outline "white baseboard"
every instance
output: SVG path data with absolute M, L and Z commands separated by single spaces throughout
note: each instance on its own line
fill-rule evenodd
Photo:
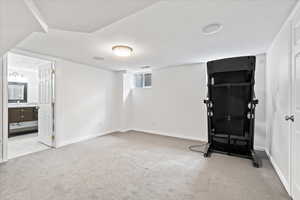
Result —
M 109 131 L 97 134 L 89 135 L 85 136 L 72 139 L 67 141 L 59 142 L 58 143 L 56 146 L 56 148 L 58 148 L 72 144 L 88 140 L 98 137 L 110 134 L 115 132 L 119 132 L 119 130 L 115 131 Z
M 163 132 L 150 130 L 133 129 L 127 129 L 129 130 L 119 131 L 121 132 L 134 131 L 146 133 L 150 134 L 159 135 L 165 136 L 178 138 L 181 139 L 193 140 L 198 141 L 205 142 L 209 141 L 205 138 L 206 139 L 202 138 L 194 137 L 178 135 L 171 134 Z M 260 151 L 265 151 L 265 147 L 257 146 L 255 146 L 254 149 Z
M 193 137 L 187 136 L 177 135 L 163 132 L 150 130 L 133 129 L 130 130 L 134 131 L 141 132 L 149 134 L 158 135 L 170 137 L 182 139 L 191 140 L 203 142 L 207 142 L 207 139 L 202 138 L 198 137 Z
M 277 174 L 279 177 L 279 178 L 284 186 L 289 195 L 291 195 L 290 186 L 289 182 L 284 176 L 278 165 L 276 163 L 272 156 L 270 154 L 268 150 L 265 150 L 266 153 L 269 158 L 270 161 Z
M 265 147 L 258 146 L 254 146 L 254 150 L 262 151 L 266 151 Z
M 0 160 L 0 164 L 3 164 L 7 162 L 9 160 L 7 159 L 2 159 L 4 160 Z

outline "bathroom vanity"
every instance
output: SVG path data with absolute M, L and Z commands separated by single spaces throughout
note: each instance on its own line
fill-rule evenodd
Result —
M 38 132 L 38 106 L 33 104 L 9 104 L 8 109 L 9 132 L 9 137 L 11 137 L 17 135 L 31 133 Z

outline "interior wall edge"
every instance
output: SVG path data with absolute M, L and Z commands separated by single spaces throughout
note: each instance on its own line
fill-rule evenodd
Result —
M 36 20 L 40 25 L 44 33 L 47 33 L 49 29 L 49 28 L 48 24 L 47 24 L 35 3 L 31 0 L 24 0 L 24 1 L 28 8 L 29 9 Z

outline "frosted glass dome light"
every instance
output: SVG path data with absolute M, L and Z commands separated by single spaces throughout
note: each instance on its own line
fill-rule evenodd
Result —
M 133 54 L 133 50 L 132 48 L 128 46 L 119 45 L 117 46 L 112 47 L 112 49 L 115 55 L 118 56 L 123 57 L 127 57 L 131 56 L 132 52 Z

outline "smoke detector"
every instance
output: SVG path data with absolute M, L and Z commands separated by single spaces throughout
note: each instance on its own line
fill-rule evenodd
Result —
M 205 27 L 204 26 L 202 30 L 203 34 L 208 35 L 210 35 L 218 33 L 223 27 L 223 25 L 219 23 L 214 23 L 207 25 Z

